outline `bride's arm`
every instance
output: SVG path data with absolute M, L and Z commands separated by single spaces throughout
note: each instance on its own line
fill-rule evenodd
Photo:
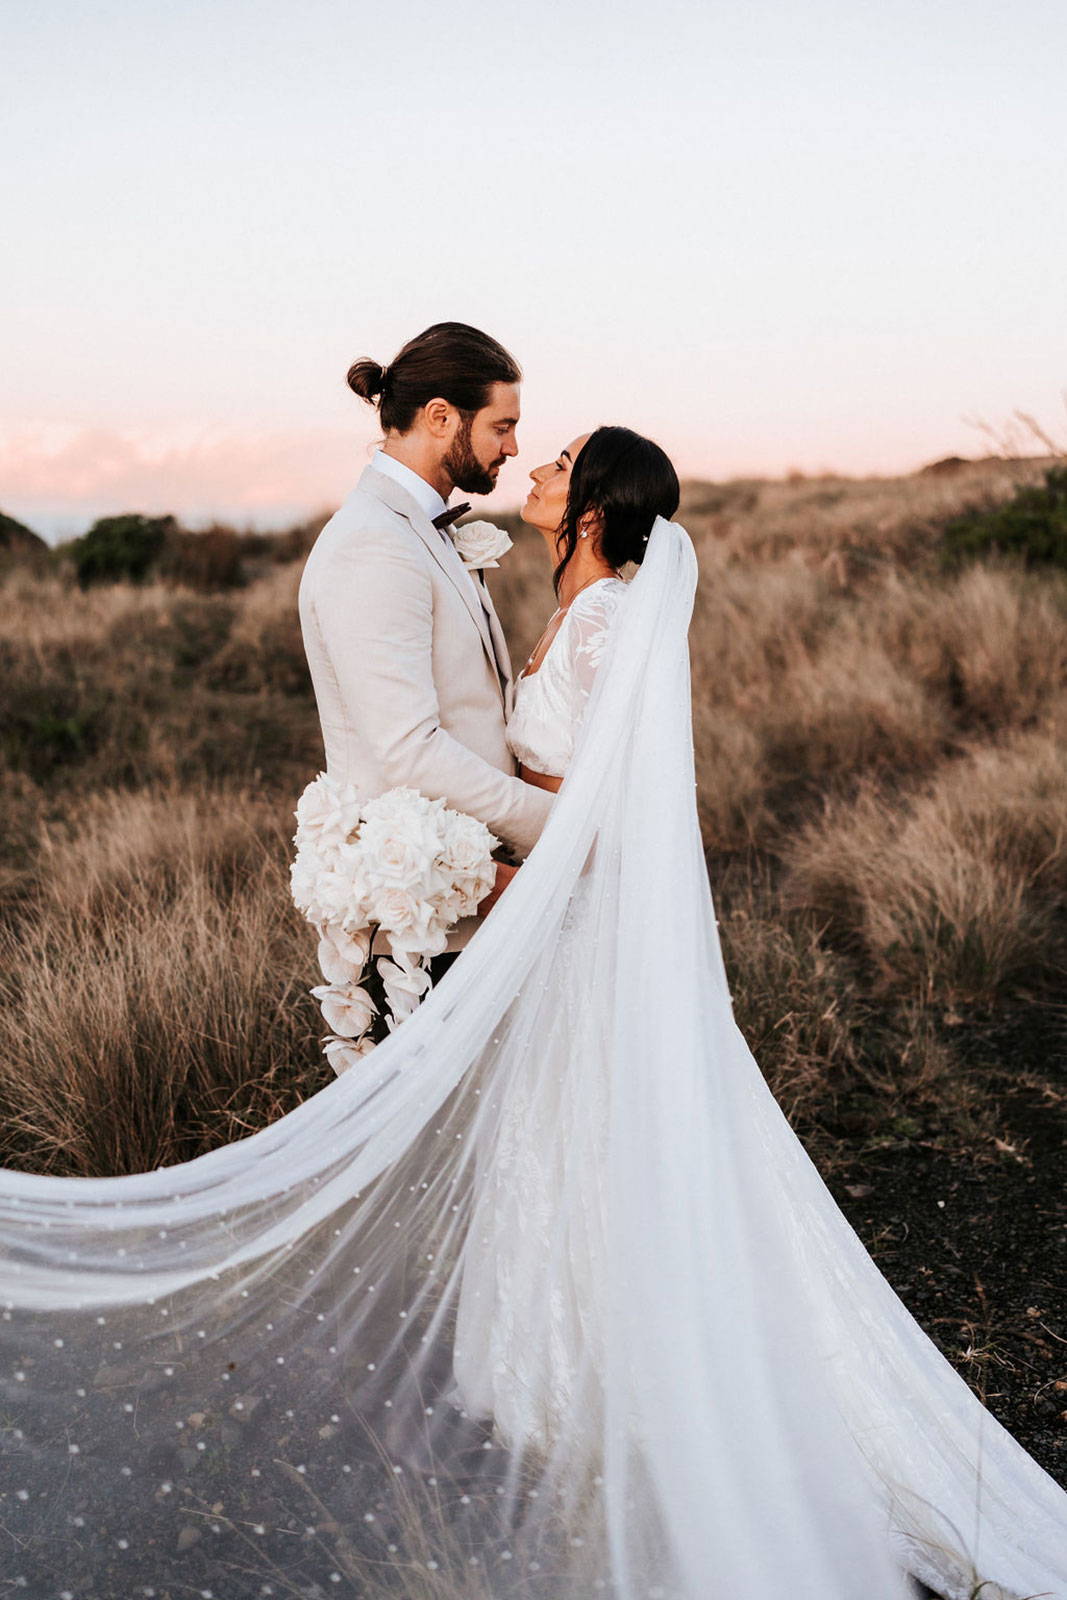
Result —
M 561 642 L 565 649 L 565 680 L 568 689 L 573 733 L 577 732 L 600 665 L 618 602 L 617 590 L 605 595 L 603 591 L 591 590 L 571 603 L 570 615 L 561 620 L 569 623 L 568 637 Z M 548 792 L 558 793 L 564 777 L 546 773 L 522 763 L 519 768 L 519 776 L 526 783 Z M 544 657 L 544 634 L 530 660 Z

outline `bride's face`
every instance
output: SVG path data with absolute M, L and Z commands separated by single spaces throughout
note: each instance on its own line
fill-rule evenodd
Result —
M 554 461 L 538 467 L 530 473 L 533 487 L 521 511 L 522 519 L 540 530 L 548 539 L 554 551 L 554 539 L 564 517 L 573 465 L 591 435 L 587 433 L 572 440 L 560 453 Z

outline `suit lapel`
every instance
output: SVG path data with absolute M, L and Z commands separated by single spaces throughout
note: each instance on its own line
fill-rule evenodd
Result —
M 483 573 L 479 573 L 475 581 L 483 598 L 496 658 L 496 663 L 501 679 L 507 713 L 509 717 L 512 709 L 513 691 L 512 670 L 510 654 L 504 633 L 494 606 L 489 588 Z
M 398 483 L 368 465 L 361 477 L 359 487 L 370 491 L 392 510 L 407 519 L 434 559 L 452 582 L 477 628 L 487 655 L 499 678 L 502 697 L 507 698 L 506 689 L 487 611 L 476 591 L 476 582 L 468 572 L 451 539 L 442 535 L 414 498 Z M 493 614 L 493 619 L 499 632 L 499 623 Z

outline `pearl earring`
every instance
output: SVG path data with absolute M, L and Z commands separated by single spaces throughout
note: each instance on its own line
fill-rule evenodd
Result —
M 589 528 L 579 529 L 579 537 L 584 538 L 589 537 Z

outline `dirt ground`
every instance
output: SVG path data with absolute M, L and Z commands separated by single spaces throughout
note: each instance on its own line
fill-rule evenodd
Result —
M 834 1196 L 893 1287 L 938 1346 L 984 1398 L 990 1410 L 1059 1483 L 1067 1485 L 1067 1275 L 1064 1270 L 1067 1072 L 1067 1011 L 1022 1005 L 999 1010 L 996 1017 L 962 1025 L 958 1046 L 963 1061 L 996 1061 L 1010 1076 L 999 1106 L 1008 1150 L 997 1163 L 977 1163 L 919 1140 L 861 1154 L 829 1181 Z M 1064 1089 L 1059 1107 L 1050 1106 L 1048 1094 L 1022 1082 L 1032 1069 Z

